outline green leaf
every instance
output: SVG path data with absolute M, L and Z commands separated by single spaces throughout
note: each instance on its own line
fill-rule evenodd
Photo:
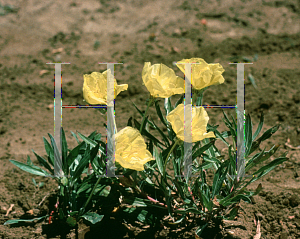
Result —
M 48 161 L 52 167 L 53 165 L 54 167 L 54 153 L 53 149 L 50 144 L 46 139 L 47 138 L 43 137 L 44 144 L 46 152 L 48 156 Z
M 196 229 L 195 233 L 199 238 L 207 226 L 208 224 L 209 223 L 205 223 L 205 224 L 201 226 Z
M 144 201 L 143 199 L 139 198 L 135 198 L 132 204 L 132 206 L 141 207 L 147 207 L 147 205 Z
M 80 151 L 80 150 L 84 144 L 84 142 L 82 142 L 70 151 L 68 156 L 67 157 L 67 164 L 69 168 L 77 157 Z
M 203 146 L 195 151 L 194 152 L 192 156 L 192 160 L 196 159 L 196 158 L 201 156 L 201 154 L 207 150 L 213 145 L 215 141 L 213 140 L 211 141 L 207 144 Z
M 159 105 L 159 101 L 157 100 L 155 101 L 155 105 L 157 113 L 157 114 L 159 117 L 162 123 L 166 126 L 167 126 L 167 122 L 162 113 Z
M 278 165 L 286 161 L 287 161 L 288 158 L 284 157 L 280 157 L 275 159 L 274 160 L 265 166 L 264 166 L 255 172 L 254 175 L 259 174 L 257 177 L 258 177 L 258 179 L 262 177 L 268 173 L 272 170 Z
M 144 117 L 144 113 L 140 110 L 138 108 L 135 104 L 136 103 L 132 102 L 135 107 L 138 111 L 142 117 L 143 118 Z M 154 129 L 154 127 L 153 123 L 148 120 L 148 118 L 146 118 L 144 123 L 144 127 L 146 126 L 146 122 L 149 123 Z
M 168 222 L 168 224 L 175 225 L 179 224 L 180 223 L 183 221 L 185 221 L 183 220 L 187 217 L 183 216 L 182 217 L 174 222 Z M 181 214 L 180 211 L 179 214 Z
M 209 189 L 207 185 L 208 184 L 204 184 L 202 188 L 201 187 L 201 192 L 199 196 L 200 196 L 200 200 L 203 206 L 209 210 L 207 211 L 211 211 L 212 210 L 213 202 L 209 200 L 210 196 Z
M 4 225 L 8 225 L 15 224 L 22 222 L 37 222 L 47 217 L 49 215 L 46 215 L 38 218 L 28 219 L 15 219 L 9 220 L 4 223 Z
M 159 153 L 156 147 L 157 146 L 154 146 L 153 155 L 156 161 L 156 163 L 158 167 L 158 169 L 161 175 L 163 175 L 163 166 L 164 168 L 163 164 L 164 165 L 161 153 Z
M 74 177 L 75 179 L 79 178 L 83 171 L 87 166 L 89 162 L 95 158 L 97 154 L 99 149 L 99 145 L 98 145 L 91 150 L 88 147 L 84 154 L 82 159 L 80 160 L 79 164 L 76 168 L 74 173 Z
M 261 142 L 257 141 L 253 141 L 255 142 L 252 142 L 251 150 L 249 152 L 249 156 L 251 154 L 259 148 Z
M 179 181 L 176 179 L 174 180 L 173 181 L 174 185 L 175 184 L 177 191 L 181 198 L 185 198 L 184 192 L 182 186 L 184 186 L 184 183 Z
M 219 202 L 222 205 L 226 207 L 227 206 L 229 206 L 236 203 L 240 202 L 240 200 L 242 200 L 246 202 L 251 203 L 251 199 L 248 197 L 242 194 L 241 194 L 234 196 L 235 197 L 228 199 L 230 200 L 224 200 L 224 199 Z
M 183 103 L 184 95 L 183 93 L 182 95 L 179 99 L 175 104 L 175 108 L 180 104 L 182 104 Z
M 166 143 L 169 147 L 170 145 L 169 141 L 167 137 L 159 127 L 155 124 L 153 120 L 151 121 L 153 121 L 154 129 L 158 130 L 158 131 L 164 140 L 165 144 Z
M 67 164 L 67 160 L 68 148 L 66 139 L 65 134 L 65 133 L 62 127 L 61 128 L 60 132 L 61 140 L 61 145 L 62 161 L 63 170 L 68 176 L 69 172 L 69 168 Z
M 253 58 L 253 61 L 257 61 L 258 59 L 258 54 L 255 54 Z
M 246 57 L 241 58 L 244 60 L 242 61 L 248 62 L 252 62 L 252 60 Z
M 247 157 L 248 156 L 251 149 L 252 143 L 252 123 L 250 115 L 249 114 L 246 116 L 245 129 L 245 157 Z
M 101 141 L 102 135 L 99 133 L 95 135 L 94 138 L 95 141 Z
M 263 150 L 259 153 L 255 154 L 247 163 L 245 168 L 245 172 L 246 172 L 251 169 L 251 168 L 257 164 L 264 155 L 265 153 L 265 149 Z
M 230 211 L 228 220 L 234 220 L 234 219 L 236 216 L 238 212 L 239 207 L 235 207 Z
M 30 158 L 28 154 L 27 159 L 27 165 L 32 166 L 33 164 L 33 163 Z
M 127 125 L 128 126 L 133 127 L 132 124 L 132 118 L 131 116 L 128 120 Z
M 36 188 L 37 184 L 36 181 L 33 177 L 32 180 L 32 181 Z
M 217 165 L 219 169 L 219 166 L 221 163 L 219 159 L 215 157 L 203 157 L 203 160 L 206 162 L 213 163 Z
M 30 173 L 35 175 L 42 176 L 48 176 L 51 174 L 49 174 L 44 170 L 38 167 L 33 165 L 31 166 L 25 164 L 14 160 L 9 160 L 9 161 L 22 170 Z
M 259 194 L 262 189 L 262 184 L 260 183 L 257 187 L 253 195 L 255 195 Z
M 223 109 L 223 113 L 224 117 L 223 120 L 225 124 L 229 129 L 232 136 L 236 144 L 237 139 L 236 132 L 236 127 L 235 120 L 233 120 L 233 123 L 231 122 L 224 111 Z
M 228 165 L 230 162 L 228 160 L 221 164 L 221 165 L 216 172 L 214 178 L 212 188 L 212 193 L 211 198 L 213 199 L 215 195 L 218 195 L 222 186 L 223 182 L 226 178 L 226 177 L 228 170 Z
M 275 155 L 275 153 L 280 146 L 281 145 L 274 145 L 271 149 L 262 155 L 260 153 L 256 158 L 252 158 L 251 160 L 251 164 L 250 164 L 246 166 L 247 170 L 248 170 L 254 166 L 255 165 L 261 163 L 266 160 L 270 158 L 274 153 Z
M 147 180 L 145 181 L 151 185 L 155 185 L 154 184 L 149 177 L 147 177 L 145 172 L 143 171 L 141 171 L 138 173 L 142 176 L 143 180 Z M 149 165 L 148 163 L 147 166 Z
M 164 144 L 151 134 L 144 128 L 142 131 L 142 135 L 148 136 L 147 137 L 155 142 L 160 144 L 166 147 L 166 145 Z M 134 123 L 136 128 L 139 129 L 140 129 L 140 123 L 137 123 L 139 122 L 135 119 L 134 118 Z
M 252 74 L 250 72 L 248 75 L 248 78 L 254 87 L 256 90 L 257 88 L 257 84 L 256 86 L 255 80 Z
M 90 139 L 90 138 L 83 135 L 79 132 L 77 132 L 79 136 L 84 142 L 93 147 L 95 147 L 97 144 L 94 140 Z
M 93 185 L 87 182 L 84 183 L 83 182 L 81 186 L 80 187 L 78 191 L 77 189 L 77 194 L 79 194 L 83 192 L 87 191 L 86 193 L 88 193 L 88 191 L 87 190 L 90 189 L 89 191 L 91 191 L 92 186 Z
M 77 222 L 75 218 L 71 216 L 69 217 L 68 217 L 66 221 L 69 226 L 74 227 L 76 226 Z
M 227 143 L 227 141 L 223 138 L 228 137 L 228 133 L 226 131 L 222 133 L 220 133 L 217 129 L 218 126 L 216 126 L 214 127 L 208 124 L 207 123 L 207 128 L 211 131 L 213 131 L 216 136 L 217 139 L 221 139 L 226 145 L 228 147 L 229 147 L 229 143 Z
M 181 213 L 179 214 L 184 213 L 191 213 L 196 214 L 200 214 L 204 213 L 195 208 L 186 208 L 188 209 L 180 210 L 175 210 L 175 213 Z
M 100 192 L 99 193 L 98 195 L 104 197 L 106 197 L 110 194 L 111 190 L 111 186 L 107 185 L 109 186 L 105 185 L 101 185 L 100 189 L 97 188 L 99 187 L 96 188 L 95 193 L 96 193 Z
M 60 153 L 57 147 L 57 145 L 55 141 L 55 140 L 52 135 L 48 133 L 49 136 L 51 140 L 51 144 L 54 152 L 54 159 L 56 162 L 59 168 L 59 171 L 60 169 L 63 173 L 64 172 L 63 170 L 62 161 L 60 155 Z
M 95 224 L 99 222 L 103 219 L 104 215 L 100 215 L 94 212 L 88 212 L 86 213 L 81 217 L 93 224 Z
M 263 112 L 261 113 L 260 122 L 253 136 L 252 141 L 256 140 L 255 139 L 259 134 L 262 128 L 264 121 L 264 117 Z
M 78 141 L 77 135 L 73 132 L 71 130 L 71 133 L 76 140 L 78 144 L 80 144 L 79 139 Z
M 165 98 L 164 108 L 165 106 L 166 115 L 168 115 L 173 109 L 172 105 L 171 104 L 171 97 L 170 97 L 166 99 Z
M 275 126 L 269 129 L 264 133 L 263 134 L 257 141 L 260 142 L 264 141 L 269 138 L 278 130 L 280 125 L 275 125 Z
M 140 210 L 142 211 L 138 214 L 137 218 L 140 222 L 145 223 L 148 212 L 149 211 L 144 210 Z
M 34 152 L 34 150 L 32 150 L 35 155 L 37 158 L 40 164 L 46 168 L 51 174 L 54 174 L 54 171 L 51 167 L 46 161 L 46 160 Z

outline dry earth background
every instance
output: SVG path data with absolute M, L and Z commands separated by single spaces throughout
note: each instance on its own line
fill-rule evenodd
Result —
M 250 113 L 256 129 L 261 111 L 265 113 L 265 130 L 278 123 L 282 124 L 279 130 L 265 146 L 269 149 L 273 144 L 281 144 L 280 150 L 276 152 L 276 157 L 288 150 L 289 160 L 250 188 L 255 188 L 259 182 L 263 184 L 263 191 L 255 197 L 253 204 L 240 203 L 241 210 L 233 225 L 223 225 L 227 238 L 252 238 L 256 231 L 254 215 L 258 215 L 261 220 L 261 238 L 300 238 L 300 169 L 300 112 L 300 71 L 299 66 L 300 40 L 300 0 L 277 1 L 246 0 L 182 1 L 137 0 L 63 1 L 39 1 L 35 0 L 21 1 L 0 1 L 0 93 L 1 97 L 0 118 L 0 199 L 1 212 L 0 217 L 0 237 L 5 238 L 64 238 L 59 235 L 51 235 L 43 228 L 48 222 L 41 222 L 34 226 L 12 227 L 2 225 L 7 219 L 20 217 L 29 210 L 35 208 L 45 195 L 55 187 L 51 179 L 34 177 L 37 182 L 46 182 L 36 193 L 32 181 L 32 176 L 18 169 L 10 163 L 9 158 L 24 162 L 28 154 L 35 160 L 31 148 L 41 155 L 45 155 L 42 137 L 48 138 L 47 133 L 53 134 L 53 82 L 54 66 L 45 64 L 54 61 L 70 62 L 70 65 L 63 65 L 63 104 L 84 104 L 82 94 L 83 74 L 104 70 L 105 66 L 100 66 L 97 62 L 123 62 L 123 65 L 116 66 L 115 75 L 119 84 L 129 84 L 129 90 L 121 93 L 116 100 L 116 120 L 118 129 L 125 127 L 130 116 L 141 119 L 131 102 L 135 102 L 139 108 L 146 110 L 145 100 L 149 97 L 146 88 L 142 85 L 141 74 L 144 62 L 163 63 L 173 68 L 178 75 L 184 76 L 171 64 L 184 58 L 198 57 L 203 58 L 209 63 L 217 62 L 223 65 L 225 81 L 222 85 L 212 87 L 205 94 L 204 104 L 235 104 L 236 96 L 236 66 L 227 64 L 233 61 L 257 60 L 251 65 L 245 66 L 246 102 L 246 113 Z M 63 126 L 66 132 L 68 143 L 72 147 L 76 145 L 70 133 L 78 131 L 87 135 L 96 129 L 104 135 L 103 118 L 93 109 L 63 109 Z M 128 229 L 121 223 L 116 225 L 117 230 L 105 231 L 103 226 L 101 234 L 86 233 L 85 238 L 194 238 L 193 233 L 175 234 L 163 228 L 154 235 L 147 234 L 147 230 Z M 207 109 L 212 124 L 220 124 L 219 129 L 224 130 L 221 109 Z M 250 73 L 254 76 L 257 86 L 257 91 L 246 77 Z M 5 210 L 13 203 L 14 207 L 7 217 Z M 150 113 L 158 123 L 155 112 L 151 109 Z M 207 26 L 200 23 L 204 17 L 207 21 Z M 230 109 L 226 113 L 234 115 L 234 111 Z M 74 236 L 71 231 L 66 237 Z M 12 7 L 3 7 L 9 3 Z M 47 211 L 47 204 L 42 207 Z

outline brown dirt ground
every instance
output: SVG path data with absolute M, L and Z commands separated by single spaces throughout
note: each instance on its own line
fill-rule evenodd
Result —
M 116 100 L 116 120 L 118 129 L 125 127 L 130 116 L 141 120 L 130 99 L 145 111 L 145 101 L 148 96 L 146 88 L 142 86 L 141 73 L 144 62 L 163 63 L 173 68 L 179 76 L 184 76 L 171 63 L 186 58 L 197 57 L 204 58 L 208 63 L 219 62 L 225 69 L 225 84 L 211 87 L 205 94 L 205 104 L 235 104 L 236 92 L 236 67 L 228 64 L 233 61 L 243 61 L 245 57 L 252 60 L 255 54 L 259 56 L 253 64 L 245 66 L 245 76 L 251 73 L 257 82 L 257 91 L 246 77 L 246 112 L 251 114 L 256 129 L 261 111 L 265 113 L 265 130 L 278 123 L 282 124 L 280 129 L 265 145 L 268 149 L 275 144 L 282 144 L 276 156 L 288 151 L 288 161 L 249 188 L 253 189 L 261 182 L 264 190 L 254 198 L 254 204 L 240 203 L 241 210 L 236 220 L 223 226 L 223 233 L 206 238 L 253 238 L 256 232 L 254 214 L 259 215 L 261 222 L 261 238 L 279 238 L 283 239 L 300 238 L 300 148 L 294 149 L 285 145 L 290 139 L 289 145 L 296 147 L 300 144 L 300 72 L 299 67 L 300 41 L 300 1 L 294 0 L 277 1 L 273 0 L 223 0 L 191 1 L 127 0 L 73 1 L 1 0 L 0 33 L 0 92 L 1 96 L 0 119 L 0 164 L 2 168 L 0 172 L 0 224 L 11 218 L 18 218 L 30 209 L 35 208 L 45 195 L 56 187 L 52 180 L 30 175 L 16 168 L 7 160 L 12 159 L 24 162 L 28 154 L 34 160 L 33 148 L 40 156 L 45 154 L 42 137 L 48 138 L 47 133 L 53 134 L 53 81 L 54 67 L 46 62 L 62 61 L 72 63 L 63 67 L 63 104 L 84 104 L 82 94 L 83 74 L 105 70 L 104 66 L 99 66 L 97 62 L 123 62 L 124 64 L 115 68 L 115 75 L 119 84 L 129 84 L 129 90 L 121 93 Z M 75 141 L 71 136 L 70 131 L 78 131 L 86 135 L 97 129 L 101 133 L 105 136 L 104 121 L 94 109 L 63 109 L 63 126 L 66 132 L 69 145 L 75 147 Z M 194 238 L 193 230 L 183 233 L 175 233 L 163 228 L 152 236 L 147 230 L 127 229 L 123 223 L 109 222 L 121 229 L 108 232 L 102 229 L 99 234 L 87 233 L 85 238 Z M 74 238 L 74 232 L 63 235 L 53 235 L 46 230 L 47 222 L 41 222 L 34 225 L 18 227 L 0 226 L 0 237 L 5 238 Z M 222 131 L 226 128 L 221 120 L 221 109 L 207 109 L 212 124 L 219 124 Z M 35 192 L 32 177 L 38 182 L 45 182 L 45 186 Z M 4 208 L 8 208 L 11 204 L 15 204 L 11 213 L 6 217 Z M 14 6 L 15 10 L 8 11 L 2 7 L 7 4 Z M 157 122 L 154 109 L 150 109 L 150 113 Z M 48 210 L 47 204 L 43 204 L 39 210 Z M 202 17 L 208 21 L 206 26 L 201 24 Z M 46 74 L 40 75 L 41 70 L 48 70 Z M 232 109 L 225 111 L 234 114 Z

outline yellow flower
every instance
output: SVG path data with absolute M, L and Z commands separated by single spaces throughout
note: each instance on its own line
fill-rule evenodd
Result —
M 145 170 L 144 169 L 143 165 L 149 161 L 154 160 L 150 152 L 146 149 L 146 145 L 142 136 L 138 130 L 128 126 L 123 129 L 117 133 L 114 137 L 115 137 L 116 147 L 115 157 L 115 161 L 119 163 L 122 167 L 139 171 Z
M 104 73 L 94 72 L 91 74 L 85 74 L 84 76 L 83 93 L 84 100 L 90 104 L 108 105 L 107 104 L 107 71 L 102 72 Z M 127 90 L 128 86 L 127 84 L 117 85 L 117 82 L 115 78 L 114 81 L 114 85 L 115 91 L 114 100 L 118 94 L 123 91 Z
M 184 84 L 185 84 L 183 79 L 175 75 L 175 71 L 163 64 L 155 64 L 151 66 L 151 62 L 145 62 L 144 67 L 142 73 L 142 78 L 145 85 L 148 90 L 153 97 L 168 98 L 173 95 L 177 94 L 181 94 L 185 92 L 184 89 Z
M 215 136 L 213 132 L 206 132 L 206 128 L 209 118 L 207 113 L 203 107 L 192 107 L 192 142 L 197 142 L 204 139 L 205 138 L 215 138 Z M 174 131 L 179 139 L 183 141 L 191 143 L 191 140 L 186 139 L 185 141 L 184 138 L 184 104 L 179 104 L 174 110 L 170 112 L 166 118 L 171 123 L 173 131 Z M 192 105 L 188 105 L 189 107 Z
M 191 69 L 192 67 L 192 85 L 194 89 L 199 90 L 200 90 L 211 85 L 215 85 L 224 83 L 224 79 L 222 75 L 222 74 L 225 70 L 223 68 L 219 63 L 215 64 L 207 64 L 203 59 L 199 58 L 193 58 L 189 59 L 184 59 L 180 61 L 176 64 L 179 69 L 185 74 L 185 65 L 183 64 L 177 64 L 180 63 L 201 63 L 199 64 L 192 64 Z

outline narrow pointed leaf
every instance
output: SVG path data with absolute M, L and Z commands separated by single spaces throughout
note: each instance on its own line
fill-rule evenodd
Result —
M 248 78 L 253 86 L 254 86 L 255 89 L 257 89 L 257 84 L 256 86 L 255 80 L 252 74 L 250 72 L 248 75 Z
M 65 134 L 65 133 L 62 127 L 61 128 L 61 133 L 60 131 L 61 141 L 62 160 L 63 166 L 62 164 L 63 168 L 63 171 L 68 175 L 69 171 L 68 173 L 69 168 L 67 164 L 67 160 L 68 148 L 66 139 Z
M 165 100 L 164 106 L 166 111 L 166 115 L 168 115 L 173 109 L 173 108 L 171 104 L 171 99 L 170 101 L 171 97 L 167 98 Z
M 260 122 L 253 136 L 252 141 L 254 141 L 259 134 L 262 128 L 264 121 L 264 117 L 263 113 L 261 113 Z
M 4 225 L 8 225 L 15 224 L 23 222 L 23 223 L 26 222 L 24 223 L 29 222 L 37 222 L 47 217 L 49 215 L 46 215 L 38 218 L 28 219 L 15 219 L 9 220 L 4 223 Z
M 264 133 L 263 134 L 257 141 L 261 142 L 264 141 L 269 138 L 278 130 L 280 125 L 277 125 L 269 129 Z
M 60 153 L 57 147 L 57 145 L 55 141 L 55 140 L 51 134 L 48 134 L 51 140 L 51 144 L 54 152 L 54 160 L 56 161 L 59 168 L 59 171 L 60 169 L 63 173 L 64 172 L 63 169 L 63 167 Z
M 36 166 L 30 166 L 20 162 L 13 160 L 9 160 L 9 161 L 22 170 L 30 173 L 35 175 L 42 176 L 48 176 L 51 174 L 49 174 L 44 170 Z
M 214 144 L 214 140 L 211 141 L 205 145 L 195 151 L 192 156 L 192 160 L 196 159 L 196 158 L 201 156 L 201 154 L 207 150 Z
M 153 155 L 156 161 L 158 168 L 158 169 L 161 174 L 162 176 L 163 174 L 163 161 L 162 156 L 158 151 L 156 146 L 154 146 Z
M 48 161 L 52 167 L 53 165 L 54 167 L 54 153 L 53 149 L 50 144 L 44 136 L 43 138 L 44 144 L 46 152 L 48 156 Z
M 133 101 L 132 103 L 134 106 L 138 111 L 142 117 L 143 118 L 144 117 L 144 113 L 140 110 L 138 108 Z M 149 118 L 146 118 L 144 123 L 146 126 L 146 122 L 149 123 L 154 129 L 154 126 L 152 122 L 147 119 Z
M 43 158 L 34 152 L 34 150 L 32 150 L 35 155 L 37 158 L 40 164 L 44 166 L 51 174 L 54 174 L 54 171 L 44 158 Z
M 182 104 L 184 99 L 184 94 L 182 94 L 182 95 L 179 99 L 175 104 L 175 108 L 180 104 Z
M 252 124 L 250 115 L 249 114 L 246 116 L 245 129 L 245 157 L 247 157 L 248 156 L 251 149 L 252 143 Z
M 159 101 L 155 101 L 155 105 L 157 113 L 157 114 L 159 117 L 162 123 L 166 126 L 167 126 L 167 122 L 162 113 L 159 105 Z
M 97 144 L 94 140 L 90 139 L 90 138 L 83 135 L 79 132 L 77 132 L 79 136 L 84 142 L 93 147 L 95 147 Z
M 71 133 L 76 140 L 79 145 L 80 143 L 76 134 L 75 133 L 71 131 Z
M 155 142 L 160 144 L 166 147 L 166 145 L 165 145 L 155 137 L 151 134 L 144 128 L 142 131 L 142 135 L 148 136 L 147 137 Z M 136 120 L 134 118 L 134 123 L 136 128 L 139 129 L 140 129 L 140 123 Z

